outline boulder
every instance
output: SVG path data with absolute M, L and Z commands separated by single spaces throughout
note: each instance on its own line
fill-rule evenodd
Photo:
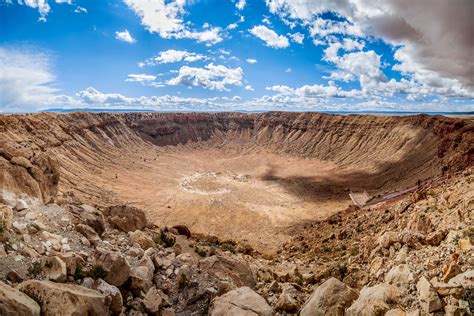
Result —
M 146 266 L 139 266 L 133 268 L 130 274 L 130 290 L 134 293 L 138 294 L 142 291 L 146 294 L 153 284 L 153 272 Z
M 187 238 L 191 238 L 191 233 L 188 227 L 184 225 L 175 225 L 169 230 L 173 233 L 177 235 L 183 235 L 187 237 Z
M 65 253 L 58 253 L 57 256 L 66 264 L 67 274 L 70 275 L 74 275 L 76 271 L 77 266 L 82 260 L 83 259 L 78 256 L 76 256 L 76 254 L 72 252 L 69 252 Z
M 97 245 L 100 240 L 101 240 L 99 236 L 95 230 L 91 227 L 87 225 L 83 224 L 79 224 L 77 225 L 76 226 L 76 230 L 81 234 L 93 245 Z
M 385 282 L 386 282 L 393 285 L 404 287 L 408 287 L 408 285 L 414 281 L 414 277 L 412 272 L 407 264 L 401 264 L 399 265 L 394 267 L 389 271 L 385 277 Z
M 127 261 L 123 256 L 118 253 L 104 250 L 97 250 L 95 257 L 95 264 L 102 266 L 107 273 L 105 280 L 108 283 L 118 287 L 122 285 L 129 278 L 131 270 L 129 265 Z
M 40 306 L 32 299 L 23 293 L 16 289 L 0 281 L 0 315 L 8 316 L 21 315 L 28 316 L 32 315 L 39 316 L 41 311 L 40 310 Z
M 145 214 L 142 210 L 132 206 L 122 205 L 117 205 L 109 207 L 105 210 L 105 214 L 109 222 L 113 227 L 126 232 L 141 230 L 146 226 L 147 222 Z
M 355 290 L 349 287 L 342 282 L 335 278 L 330 278 L 317 287 L 303 307 L 300 314 L 302 316 L 320 316 L 329 315 L 340 316 L 344 315 L 344 312 L 360 294 Z
M 100 316 L 109 314 L 109 309 L 105 301 L 105 296 L 96 291 L 79 286 L 67 284 L 60 284 L 49 281 L 29 280 L 20 284 L 18 288 L 20 291 L 34 298 L 40 305 L 42 314 L 49 315 L 95 315 Z
M 136 231 L 129 233 L 130 237 L 130 240 L 132 244 L 138 244 L 144 250 L 155 247 L 156 245 L 152 238 L 150 237 L 144 232 L 140 230 L 136 230 Z
M 116 287 L 107 283 L 103 279 L 98 279 L 95 283 L 95 289 L 105 296 L 106 300 L 106 304 L 109 306 L 110 310 L 113 314 L 118 315 L 122 312 L 123 299 L 120 290 Z
M 43 257 L 41 261 L 42 261 L 42 267 L 43 271 L 49 280 L 57 282 L 65 282 L 67 278 L 67 268 L 65 262 L 62 261 L 59 257 L 55 256 L 53 257 Z
M 13 211 L 11 207 L 6 205 L 0 205 L 0 225 L 1 225 L 3 229 L 9 229 L 12 227 L 13 217 Z
M 474 289 L 474 270 L 469 270 L 465 272 L 457 275 L 449 280 L 448 284 L 457 286 L 461 286 L 466 289 Z
M 41 237 L 45 244 L 48 251 L 52 249 L 51 248 L 57 251 L 60 251 L 62 247 L 61 240 L 62 240 L 62 236 L 57 234 L 51 233 L 47 231 L 42 231 L 41 233 Z
M 461 267 L 458 265 L 457 260 L 452 260 L 449 264 L 445 269 L 443 276 L 443 282 L 448 282 L 449 280 L 462 272 Z
M 105 230 L 105 223 L 103 214 L 95 208 L 89 205 L 85 204 L 84 204 L 80 206 L 81 210 L 80 214 L 80 218 L 83 224 L 85 224 L 89 226 L 100 236 Z
M 276 310 L 279 311 L 289 313 L 296 313 L 298 310 L 300 305 L 299 301 L 300 293 L 296 290 L 294 286 L 288 283 L 282 284 L 282 291 L 279 297 L 275 306 Z
M 248 287 L 240 287 L 214 299 L 210 309 L 209 315 L 214 316 L 256 316 L 254 315 L 263 316 L 269 316 L 273 315 L 273 310 L 268 304 L 265 299 Z
M 443 303 L 439 297 L 436 291 L 429 281 L 423 276 L 420 279 L 417 284 L 418 298 L 420 306 L 424 312 L 429 313 L 434 312 L 443 308 Z
M 351 316 L 380 315 L 384 315 L 390 308 L 390 304 L 395 303 L 399 298 L 401 293 L 400 288 L 384 283 L 369 287 L 365 287 L 362 289 L 358 298 L 346 311 L 346 315 Z
M 411 230 L 426 234 L 432 231 L 433 227 L 433 226 L 430 219 L 425 215 L 427 214 L 422 213 L 418 212 L 420 213 L 415 213 L 409 221 L 407 225 L 407 229 Z
M 28 205 L 27 202 L 21 199 L 20 199 L 16 202 L 15 206 L 15 210 L 19 212 L 20 211 L 27 209 L 28 209 Z
M 158 315 L 159 312 L 163 304 L 163 300 L 159 292 L 156 288 L 157 287 L 153 287 L 148 290 L 143 300 L 143 304 L 147 313 L 154 315 Z
M 240 261 L 230 257 L 222 255 L 216 255 L 205 258 L 199 261 L 199 269 L 206 271 L 210 274 L 219 279 L 223 278 L 228 279 L 230 278 L 235 286 L 238 287 L 246 286 L 252 288 L 254 288 L 256 284 L 256 281 L 252 272 L 249 265 L 244 261 Z
M 397 232 L 387 231 L 379 237 L 378 241 L 378 245 L 383 248 L 389 248 L 392 244 L 397 242 L 399 241 Z

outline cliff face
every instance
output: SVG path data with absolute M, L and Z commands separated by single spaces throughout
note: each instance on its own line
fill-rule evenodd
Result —
M 473 154 L 474 125 L 472 121 L 425 115 L 398 117 L 392 116 L 344 115 L 329 115 L 313 113 L 291 113 L 270 112 L 259 114 L 223 113 L 128 113 L 124 114 L 92 113 L 9 115 L 0 116 L 0 145 L 1 189 L 17 193 L 26 193 L 46 201 L 55 196 L 59 181 L 72 181 L 73 169 L 81 173 L 84 165 L 100 166 L 103 161 L 113 162 L 113 157 L 126 150 L 149 148 L 156 146 L 197 144 L 214 148 L 245 148 L 249 150 L 269 150 L 273 152 L 335 162 L 343 168 L 356 168 L 365 172 L 354 176 L 373 176 L 381 179 L 380 186 L 388 179 L 403 181 L 432 176 L 440 174 L 442 169 L 462 169 L 472 164 Z

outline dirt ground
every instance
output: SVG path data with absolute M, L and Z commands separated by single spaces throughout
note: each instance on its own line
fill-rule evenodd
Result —
M 275 252 L 282 243 L 288 239 L 287 228 L 295 224 L 305 221 L 325 218 L 346 207 L 351 203 L 345 188 L 329 187 L 325 184 L 327 178 L 343 178 L 345 173 L 334 164 L 315 160 L 274 154 L 262 151 L 244 151 L 233 149 L 194 148 L 190 146 L 177 146 L 152 149 L 148 148 L 128 153 L 114 159 L 114 163 L 104 163 L 104 168 L 95 172 L 85 172 L 89 182 L 98 185 L 121 201 L 132 204 L 145 210 L 150 221 L 160 226 L 167 225 L 186 224 L 193 232 L 213 235 L 226 239 L 245 241 L 261 252 Z

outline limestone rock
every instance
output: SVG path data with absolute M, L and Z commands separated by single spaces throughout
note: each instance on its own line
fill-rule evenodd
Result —
M 152 278 L 153 280 L 153 272 L 146 266 L 139 266 L 133 268 L 130 274 L 130 280 L 131 278 L 130 287 L 131 291 L 138 294 L 141 290 L 146 293 L 152 287 L 153 283 Z
M 329 315 L 340 316 L 344 315 L 344 310 L 350 306 L 354 300 L 356 300 L 359 294 L 357 291 L 349 287 L 342 282 L 335 278 L 330 278 L 317 287 L 303 307 L 300 314 L 302 316 L 320 316 Z
M 106 209 L 105 214 L 109 221 L 112 226 L 122 231 L 127 232 L 139 230 L 143 229 L 147 223 L 146 217 L 144 212 L 136 207 L 124 205 L 115 205 L 117 206 L 112 206 Z
M 66 253 L 58 253 L 57 256 L 66 264 L 67 274 L 69 275 L 73 275 L 75 274 L 78 263 L 82 261 L 82 259 L 74 253 L 70 252 Z
M 77 225 L 76 226 L 76 230 L 80 233 L 85 237 L 86 237 L 89 242 L 93 245 L 97 245 L 100 240 L 100 238 L 96 231 L 91 227 L 87 225 L 83 224 L 79 224 Z
M 444 270 L 443 280 L 445 283 L 449 281 L 449 280 L 462 272 L 461 269 L 462 268 L 458 265 L 457 260 L 452 260 L 446 268 L 445 272 Z
M 299 302 L 299 298 L 300 294 L 290 283 L 286 283 L 282 285 L 282 292 L 279 297 L 275 306 L 276 310 L 289 313 L 294 313 L 298 311 L 300 303 Z
M 148 290 L 143 300 L 143 303 L 147 312 L 151 314 L 158 314 L 162 306 L 163 300 L 159 292 L 156 288 L 157 287 L 153 287 Z
M 425 234 L 430 233 L 433 228 L 431 221 L 424 213 L 415 213 L 410 220 L 407 225 L 407 229 L 417 231 Z
M 251 270 L 249 265 L 245 261 L 240 261 L 230 257 L 222 255 L 216 255 L 200 260 L 199 264 L 199 268 L 206 271 L 211 274 L 218 278 L 232 278 L 233 284 L 237 287 L 247 286 L 251 288 L 254 288 L 256 284 L 256 281 Z
M 106 282 L 115 286 L 120 286 L 128 279 L 131 270 L 129 265 L 127 261 L 124 257 L 117 253 L 103 250 L 98 250 L 96 253 L 95 263 L 103 267 L 106 272 L 107 270 L 107 275 L 105 279 Z
M 144 250 L 155 247 L 155 242 L 144 232 L 140 230 L 137 230 L 128 234 L 130 234 L 130 240 L 133 244 L 136 243 Z
M 358 298 L 346 311 L 346 315 L 351 316 L 380 315 L 384 315 L 390 308 L 390 304 L 396 302 L 399 298 L 401 292 L 398 287 L 393 286 L 388 284 L 383 283 L 370 287 L 366 287 L 362 289 Z
M 65 282 L 67 278 L 67 270 L 66 265 L 59 257 L 55 256 L 53 257 L 43 257 L 42 260 L 42 264 L 43 270 L 48 278 L 49 280 L 57 282 Z
M 80 216 L 82 223 L 87 225 L 91 227 L 100 237 L 105 230 L 105 223 L 103 214 L 95 208 L 89 205 L 85 204 L 84 204 L 80 206 L 81 209 Z
M 273 315 L 273 310 L 268 304 L 265 299 L 248 287 L 240 287 L 214 299 L 209 313 L 212 316 L 269 316 Z
M 0 281 L 0 314 L 7 316 L 22 315 L 27 316 L 34 315 L 40 316 L 40 306 L 32 299 L 23 293 L 12 287 Z
M 120 314 L 122 310 L 123 300 L 120 290 L 116 287 L 107 283 L 103 279 L 98 279 L 95 283 L 95 289 L 106 297 L 106 303 L 109 307 L 111 312 L 114 314 Z
M 12 227 L 13 217 L 13 211 L 11 207 L 6 205 L 0 205 L 0 225 L 5 229 L 9 229 Z
M 28 205 L 27 202 L 21 199 L 20 199 L 16 202 L 15 209 L 17 211 L 21 211 L 27 209 L 28 209 Z
M 407 287 L 410 283 L 414 281 L 414 277 L 412 272 L 407 264 L 401 264 L 399 265 L 394 267 L 389 271 L 385 277 L 385 282 L 389 283 L 390 284 L 403 287 Z
M 109 309 L 105 302 L 105 296 L 96 291 L 79 286 L 67 284 L 60 284 L 49 281 L 29 280 L 19 284 L 18 289 L 31 297 L 35 297 L 41 308 L 41 312 L 46 315 L 95 315 L 100 316 L 109 314 Z
M 474 289 L 474 270 L 469 270 L 465 272 L 457 275 L 449 280 L 448 284 L 453 285 L 461 286 L 466 289 Z
M 398 242 L 398 236 L 397 232 L 386 231 L 384 234 L 379 237 L 378 241 L 378 245 L 383 248 L 388 248 L 394 243 Z
M 443 303 L 439 297 L 436 291 L 428 280 L 424 276 L 420 278 L 417 284 L 418 298 L 420 305 L 424 312 L 429 313 L 435 312 L 443 307 Z

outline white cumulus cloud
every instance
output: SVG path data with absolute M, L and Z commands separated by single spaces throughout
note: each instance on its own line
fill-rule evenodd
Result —
M 167 81 L 169 85 L 175 85 L 182 84 L 189 87 L 198 86 L 211 90 L 226 91 L 230 91 L 226 86 L 231 85 L 240 86 L 242 83 L 243 75 L 243 71 L 241 67 L 231 68 L 221 65 L 215 65 L 211 63 L 202 68 L 198 68 L 186 66 L 182 66 L 179 70 L 177 76 Z
M 213 45 L 222 41 L 221 31 L 221 27 L 213 27 L 207 26 L 204 31 L 198 31 L 190 29 L 188 24 L 184 21 L 186 1 L 182 0 L 165 1 L 163 0 L 124 0 L 128 7 L 134 11 L 136 15 L 140 17 L 142 25 L 151 33 L 157 33 L 163 38 L 175 38 L 180 39 L 185 38 L 194 39 L 199 42 L 203 42 L 209 45 Z
M 139 63 L 139 66 L 143 67 L 144 66 L 154 66 L 158 64 L 162 64 L 182 62 L 182 61 L 187 62 L 193 62 L 201 60 L 205 60 L 208 59 L 206 56 L 192 52 L 189 52 L 185 50 L 179 50 L 169 49 L 171 50 L 162 51 L 156 56 L 149 59 L 144 62 Z
M 279 35 L 274 31 L 263 25 L 259 25 L 261 26 L 256 26 L 251 29 L 250 28 L 250 33 L 257 37 L 265 42 L 267 46 L 274 48 L 285 48 L 289 46 L 289 43 L 288 38 L 282 35 Z
M 119 31 L 115 32 L 115 38 L 121 41 L 131 44 L 135 43 L 136 41 L 132 36 L 126 28 L 124 31 L 120 32 Z

